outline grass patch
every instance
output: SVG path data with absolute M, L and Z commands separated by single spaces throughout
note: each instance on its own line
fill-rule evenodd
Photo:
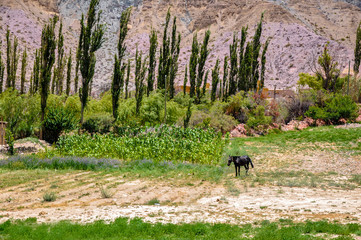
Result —
M 306 149 L 335 151 L 344 152 L 352 151 L 353 155 L 361 155 L 361 142 L 358 141 L 361 135 L 361 128 L 352 128 L 348 129 L 340 128 L 336 128 L 333 126 L 326 126 L 324 127 L 311 128 L 301 131 L 293 131 L 283 132 L 280 134 L 274 133 L 261 137 L 256 137 L 233 139 L 231 148 L 233 145 L 240 146 L 240 153 L 253 155 L 262 152 L 274 151 L 276 147 L 280 152 L 287 151 L 291 149 L 297 149 L 298 151 L 302 151 Z
M 250 225 L 252 224 L 240 225 L 199 223 L 183 224 L 156 224 L 146 223 L 140 219 L 119 218 L 108 224 L 102 221 L 98 221 L 93 223 L 83 225 L 64 221 L 54 224 L 38 224 L 36 218 L 30 218 L 23 221 L 8 221 L 0 225 L 0 234 L 3 239 L 30 239 L 34 240 L 39 239 L 43 240 L 50 239 L 54 240 L 59 239 L 255 239 L 259 240 L 282 239 L 328 239 L 328 236 L 333 235 L 332 239 L 353 239 L 354 234 L 360 236 L 361 232 L 361 226 L 358 224 L 345 224 L 331 223 L 326 221 L 299 223 L 294 223 L 290 220 L 283 220 L 279 222 L 271 223 L 268 221 L 264 221 L 259 225 Z M 326 235 L 325 238 L 320 236 Z
M 57 195 L 53 192 L 46 192 L 43 196 L 44 203 L 45 202 L 53 202 L 57 199 Z
M 99 188 L 102 198 L 111 198 L 114 194 L 109 191 L 110 190 L 105 188 L 101 185 Z
M 161 202 L 157 199 L 156 198 L 152 199 L 145 204 L 147 205 L 159 205 L 160 203 Z

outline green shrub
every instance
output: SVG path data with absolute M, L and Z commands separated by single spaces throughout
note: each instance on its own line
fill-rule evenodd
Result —
M 53 192 L 46 192 L 43 196 L 43 200 L 46 202 L 53 202 L 55 201 L 57 197 L 55 193 Z
M 241 91 L 235 95 L 232 96 L 228 99 L 230 100 L 225 106 L 225 113 L 232 116 L 241 123 L 246 123 L 248 118 L 247 113 L 248 115 L 249 110 L 253 108 L 254 107 L 250 100 L 246 95 L 245 93 Z
M 8 152 L 10 155 L 14 155 L 15 154 L 14 143 L 15 143 L 13 134 L 12 133 L 9 129 L 6 129 L 6 142 L 8 145 Z
M 113 119 L 111 115 L 109 114 L 105 114 L 107 115 L 102 115 L 92 116 L 87 119 L 86 120 L 82 125 L 82 128 L 88 132 L 92 134 L 97 133 L 106 134 L 104 133 L 109 133 L 113 124 Z
M 58 105 L 60 106 L 53 106 L 48 109 L 44 122 L 44 131 L 45 129 L 44 138 L 45 140 L 51 143 L 53 143 L 57 141 L 61 133 L 61 132 L 75 129 L 77 124 L 77 120 L 76 119 L 72 113 L 67 111 L 62 105 Z
M 340 94 L 335 94 L 327 100 L 324 107 L 320 106 L 312 106 L 306 113 L 306 115 L 314 119 L 320 119 L 331 122 L 336 123 L 342 118 L 349 120 L 354 120 L 357 116 L 358 107 L 356 103 L 352 100 L 350 96 L 344 96 Z
M 260 126 L 265 126 L 271 124 L 272 120 L 272 117 L 268 116 L 265 116 L 265 108 L 261 105 L 259 105 L 255 110 L 255 111 L 251 113 L 248 119 L 247 124 L 248 127 L 256 129 Z

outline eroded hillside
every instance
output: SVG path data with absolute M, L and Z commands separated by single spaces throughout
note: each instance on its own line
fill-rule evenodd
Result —
M 120 14 L 127 7 L 133 5 L 132 26 L 128 38 L 128 57 L 134 57 L 136 45 L 145 53 L 148 49 L 148 35 L 152 27 L 158 30 L 158 38 L 161 39 L 161 34 L 166 11 L 170 6 L 172 14 L 177 16 L 178 29 L 183 36 L 180 60 L 179 80 L 183 79 L 184 69 L 189 60 L 190 50 L 190 42 L 195 31 L 199 32 L 199 38 L 202 38 L 205 30 L 210 29 L 212 33 L 211 40 L 211 53 L 206 68 L 212 68 L 218 58 L 222 60 L 228 52 L 233 33 L 247 24 L 250 28 L 250 36 L 252 36 L 254 27 L 259 20 L 261 13 L 265 12 L 264 36 L 263 41 L 268 37 L 272 37 L 268 53 L 268 69 L 266 75 L 266 86 L 272 87 L 276 84 L 278 89 L 293 88 L 298 79 L 298 72 L 311 72 L 310 64 L 320 52 L 325 44 L 329 41 L 332 54 L 336 57 L 344 68 L 353 57 L 353 49 L 356 29 L 361 18 L 360 1 L 343 1 L 323 0 L 319 1 L 273 0 L 227 0 L 221 1 L 199 0 L 194 1 L 182 0 L 163 0 L 159 1 L 151 0 L 109 0 L 100 2 L 104 21 L 107 25 L 107 41 L 98 55 L 97 71 L 94 81 L 94 93 L 98 94 L 110 87 L 112 71 L 113 56 L 116 46 Z M 26 46 L 33 52 L 40 44 L 40 37 L 42 25 L 46 19 L 55 14 L 59 14 L 64 21 L 65 29 L 65 40 L 68 53 L 70 48 L 75 51 L 79 29 L 79 20 L 82 13 L 86 12 L 90 0 L 61 0 L 56 1 L 33 0 L 19 0 L 15 1 L 3 0 L 0 9 L 0 37 L 4 40 L 7 24 L 13 34 L 20 38 L 21 50 Z M 29 64 L 29 73 L 32 64 Z

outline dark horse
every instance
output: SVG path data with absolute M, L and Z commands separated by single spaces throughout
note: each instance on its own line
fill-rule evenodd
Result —
M 240 176 L 240 167 L 243 166 L 244 166 L 246 170 L 246 174 L 248 174 L 249 166 L 250 163 L 253 169 L 254 167 L 252 161 L 249 156 L 229 156 L 228 163 L 227 165 L 230 166 L 231 163 L 233 162 L 235 166 L 236 174 L 236 178 L 239 174 Z M 237 170 L 238 168 L 238 172 Z

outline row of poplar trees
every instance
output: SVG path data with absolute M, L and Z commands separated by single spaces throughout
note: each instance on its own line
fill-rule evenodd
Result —
M 220 61 L 218 58 L 215 65 L 211 72 L 212 85 L 211 94 L 211 101 L 218 99 L 226 101 L 228 97 L 242 90 L 246 92 L 251 90 L 255 91 L 263 88 L 266 65 L 266 54 L 270 40 L 268 39 L 263 46 L 260 41 L 262 33 L 263 13 L 252 40 L 247 42 L 248 27 L 242 27 L 241 39 L 238 39 L 238 33 L 234 33 L 233 41 L 230 47 L 230 54 L 225 56 L 223 70 L 223 78 L 220 77 Z M 171 17 L 170 11 L 168 10 L 165 21 L 161 45 L 159 47 L 159 55 L 157 55 L 158 41 L 158 37 L 156 31 L 152 28 L 149 38 L 150 43 L 149 52 L 147 56 L 143 58 L 143 53 L 136 49 L 134 77 L 135 85 L 136 113 L 139 113 L 142 100 L 144 94 L 148 95 L 156 89 L 164 91 L 165 99 L 172 99 L 175 95 L 175 82 L 178 70 L 178 62 L 180 51 L 181 35 L 177 32 L 176 17 L 174 17 L 170 29 Z M 202 43 L 199 43 L 197 33 L 194 33 L 189 63 L 185 68 L 183 87 L 184 96 L 187 92 L 187 86 L 190 85 L 189 94 L 195 104 L 199 104 L 203 96 L 205 96 L 210 71 L 206 71 L 205 66 L 210 52 L 208 47 L 211 33 L 208 29 L 205 33 Z M 130 76 L 130 71 L 131 65 L 130 60 L 125 61 L 126 53 L 127 49 L 125 43 L 132 9 L 130 8 L 123 12 L 120 21 L 120 30 L 118 46 L 118 50 L 115 56 L 115 61 L 111 92 L 112 90 L 113 115 L 116 120 L 119 104 L 119 99 L 122 94 L 126 98 L 130 97 L 128 88 Z M 156 69 L 158 69 L 158 76 L 156 77 Z
M 136 99 L 136 113 L 139 113 L 144 94 L 148 96 L 152 91 L 159 90 L 163 91 L 166 101 L 175 97 L 175 81 L 178 74 L 181 37 L 177 30 L 176 17 L 171 20 L 171 15 L 168 9 L 164 26 L 162 41 L 158 50 L 158 39 L 157 32 L 152 28 L 149 38 L 150 42 L 149 52 L 145 57 L 137 47 L 135 59 L 134 80 L 135 90 L 133 95 Z M 223 78 L 220 77 L 220 62 L 218 59 L 211 73 L 212 84 L 211 95 L 212 102 L 218 99 L 225 100 L 231 95 L 241 90 L 248 91 L 263 88 L 267 48 L 270 41 L 268 39 L 263 47 L 260 41 L 262 30 L 263 14 L 261 20 L 251 41 L 247 42 L 248 27 L 242 28 L 241 39 L 238 39 L 238 33 L 234 34 L 233 41 L 230 47 L 230 54 L 224 57 Z M 35 58 L 28 91 L 30 94 L 41 93 L 41 119 L 43 123 L 49 93 L 60 94 L 64 92 L 69 96 L 71 88 L 72 53 L 66 56 L 64 48 L 63 26 L 61 21 L 57 34 L 55 30 L 59 19 L 55 16 L 43 28 L 41 39 L 41 47 L 35 51 Z M 73 88 L 75 93 L 79 93 L 81 104 L 81 124 L 83 121 L 83 113 L 87 104 L 95 71 L 96 59 L 95 52 L 99 50 L 104 42 L 105 26 L 100 22 L 101 13 L 98 9 L 100 0 L 91 0 L 87 15 L 81 17 L 81 30 L 75 58 L 75 77 L 73 81 Z M 114 60 L 114 67 L 111 87 L 113 111 L 113 117 L 117 118 L 120 97 L 128 98 L 132 96 L 129 90 L 131 67 L 131 62 L 127 55 L 125 40 L 128 33 L 132 8 L 128 8 L 121 14 L 119 39 Z M 199 44 L 196 32 L 193 37 L 191 56 L 185 70 L 183 89 L 185 95 L 189 84 L 189 95 L 197 105 L 205 95 L 210 71 L 206 71 L 205 67 L 209 53 L 209 43 L 211 33 L 208 29 L 205 33 L 203 41 Z M 16 36 L 11 44 L 9 29 L 7 31 L 6 40 L 7 44 L 6 63 L 2 61 L 2 56 L 0 51 L 0 94 L 3 90 L 5 69 L 7 74 L 5 88 L 15 88 L 16 75 L 19 58 L 18 43 Z M 22 55 L 20 94 L 25 93 L 25 81 L 27 61 L 27 53 L 26 48 Z M 65 87 L 64 86 L 64 75 L 65 69 L 67 67 Z M 78 84 L 80 72 L 82 81 Z

